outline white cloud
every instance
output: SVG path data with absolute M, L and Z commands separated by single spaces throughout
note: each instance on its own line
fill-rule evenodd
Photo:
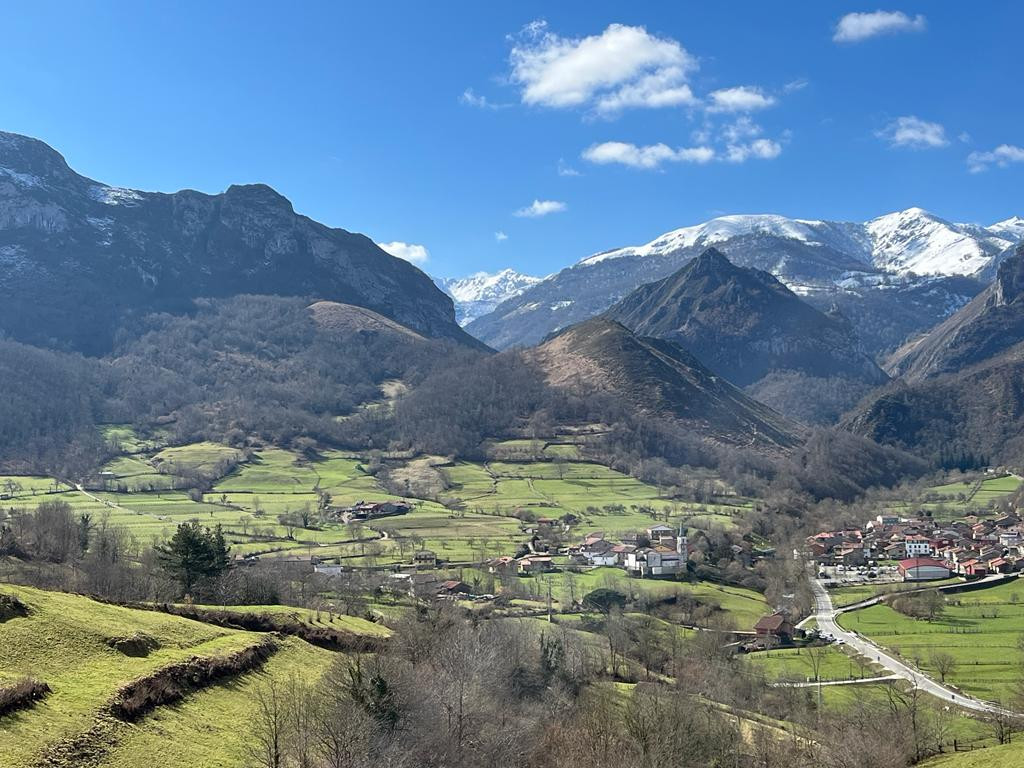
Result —
M 495 240 L 498 242 L 502 242 L 508 240 L 508 235 L 503 231 L 499 230 L 494 233 Z
M 885 140 L 893 147 L 903 147 L 913 149 L 941 148 L 949 144 L 944 127 L 940 124 L 923 120 L 915 116 L 903 116 L 895 119 L 881 130 L 876 132 L 876 136 Z
M 603 33 L 582 38 L 566 38 L 549 31 L 545 22 L 533 22 L 524 29 L 511 51 L 511 81 L 521 86 L 521 98 L 525 104 L 561 108 L 592 106 L 599 112 L 609 115 L 630 107 L 656 108 L 693 104 L 696 100 L 687 82 L 689 73 L 697 69 L 697 61 L 675 40 L 651 35 L 642 27 L 611 24 Z
M 593 145 L 581 153 L 584 159 L 597 164 L 619 164 L 634 168 L 647 169 L 656 169 L 666 162 L 684 162 L 701 164 L 709 162 L 715 158 L 714 150 L 706 146 L 673 148 L 663 143 L 641 146 L 624 142 L 611 141 Z
M 473 88 L 467 88 L 460 97 L 460 102 L 477 108 L 491 110 L 498 110 L 511 106 L 510 104 L 492 102 L 485 96 L 476 94 Z
M 805 89 L 811 82 L 806 78 L 799 78 L 785 84 L 782 90 L 786 93 L 796 92 Z
M 533 218 L 539 218 L 554 213 L 564 212 L 567 208 L 566 203 L 560 201 L 544 200 L 535 199 L 532 204 L 526 207 L 516 210 L 513 215 L 518 217 Z
M 429 259 L 429 252 L 425 246 L 417 244 L 411 244 L 399 241 L 394 241 L 387 243 L 378 243 L 379 247 L 386 252 L 396 257 L 417 265 L 425 264 Z
M 746 139 L 762 135 L 762 127 L 756 123 L 748 116 L 741 116 L 732 123 L 726 125 L 721 129 L 721 134 L 724 141 L 731 144 L 738 143 Z
M 774 97 L 767 95 L 759 88 L 755 86 L 738 86 L 729 88 L 717 90 L 709 94 L 710 104 L 707 108 L 709 112 L 748 112 L 763 109 L 774 105 L 777 101 Z
M 1024 148 L 1015 145 L 1003 144 L 991 151 L 981 152 L 971 152 L 967 159 L 968 168 L 971 173 L 979 173 L 987 170 L 993 165 L 1004 167 L 1014 163 L 1024 163 Z
M 879 11 L 865 13 L 850 13 L 842 17 L 837 24 L 833 38 L 834 42 L 858 42 L 881 35 L 908 32 L 922 32 L 926 26 L 926 18 L 920 14 L 912 18 L 901 11 Z
M 782 148 L 778 142 L 768 139 L 761 138 L 748 143 L 727 145 L 725 158 L 728 162 L 741 163 L 749 159 L 775 159 L 781 154 Z
M 560 159 L 558 165 L 558 175 L 564 177 L 577 177 L 583 174 L 565 162 L 564 159 Z

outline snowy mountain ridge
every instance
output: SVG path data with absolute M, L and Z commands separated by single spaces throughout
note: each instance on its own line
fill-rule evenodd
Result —
M 543 278 L 527 275 L 507 268 L 496 273 L 478 272 L 462 278 L 434 278 L 436 284 L 452 298 L 455 304 L 457 321 L 464 326 L 473 320 L 490 312 L 502 302 L 519 295 L 527 289 L 540 282 Z
M 763 236 L 798 242 L 804 245 L 826 247 L 858 260 L 868 269 L 877 269 L 894 274 L 943 275 L 974 275 L 988 267 L 997 256 L 1024 237 L 1024 218 L 1014 217 L 987 227 L 949 222 L 920 208 L 911 208 L 881 216 L 864 223 L 795 219 L 773 214 L 737 215 L 721 216 L 700 224 L 670 231 L 643 245 L 626 247 L 598 253 L 581 260 L 579 266 L 592 265 L 615 258 L 657 256 L 688 248 L 718 245 L 739 237 Z

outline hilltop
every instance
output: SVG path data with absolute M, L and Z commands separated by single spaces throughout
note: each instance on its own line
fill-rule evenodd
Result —
M 781 450 L 793 447 L 798 441 L 799 429 L 771 409 L 749 398 L 723 378 L 715 375 L 690 354 L 671 342 L 637 335 L 621 324 L 607 319 L 597 318 L 569 328 L 528 353 L 546 375 L 549 384 L 583 393 L 606 392 L 644 413 L 670 418 L 690 427 L 699 435 L 724 444 Z

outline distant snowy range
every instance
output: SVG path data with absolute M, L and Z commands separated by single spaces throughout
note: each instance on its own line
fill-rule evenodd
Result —
M 588 256 L 543 280 L 507 269 L 495 274 L 480 273 L 464 278 L 435 280 L 455 301 L 458 320 L 472 334 L 496 349 L 536 344 L 553 332 L 599 314 L 640 285 L 669 276 L 712 245 L 736 264 L 768 271 L 802 297 L 823 310 L 839 311 L 853 323 L 868 346 L 877 354 L 901 342 L 907 336 L 931 326 L 970 300 L 992 276 L 996 267 L 1024 236 L 1024 218 L 1017 216 L 989 225 L 953 223 L 917 207 L 858 223 L 797 219 L 776 215 L 728 215 L 666 233 L 642 245 L 621 247 Z
M 541 278 L 520 273 L 510 269 L 505 269 L 495 273 L 479 272 L 463 278 L 434 278 L 434 282 L 454 300 L 457 322 L 463 326 L 491 312 L 501 303 L 519 295 L 529 288 L 541 282 Z

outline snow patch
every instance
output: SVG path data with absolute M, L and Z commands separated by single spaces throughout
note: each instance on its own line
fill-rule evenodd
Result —
M 0 177 L 6 178 L 23 187 L 37 188 L 42 186 L 42 180 L 37 176 L 30 174 L 16 172 L 12 169 L 0 166 Z
M 89 189 L 89 194 L 92 199 L 98 202 L 109 205 L 136 205 L 144 199 L 142 194 L 134 190 L 124 188 L 101 185 L 95 185 Z

